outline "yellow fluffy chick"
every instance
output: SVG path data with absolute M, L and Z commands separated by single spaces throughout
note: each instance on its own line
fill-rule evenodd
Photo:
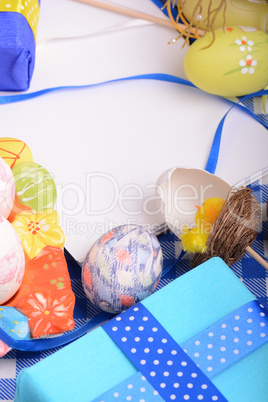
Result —
M 202 253 L 206 251 L 207 249 L 206 243 L 208 238 L 208 233 L 203 232 L 199 227 L 195 227 L 192 229 L 187 228 L 183 229 L 183 232 L 180 237 L 182 244 L 183 250 L 188 252 L 189 253 Z
M 197 212 L 195 218 L 196 227 L 192 228 L 184 228 L 180 239 L 182 243 L 183 250 L 192 253 L 204 253 L 207 249 L 206 243 L 208 238 L 209 233 L 213 225 L 218 217 L 223 205 L 225 201 L 222 198 L 217 197 L 211 198 L 205 200 L 201 207 L 199 207 Z
M 216 198 L 210 198 L 206 199 L 202 205 L 198 210 L 196 214 L 195 221 L 196 225 L 199 226 L 203 224 L 204 226 L 209 225 L 211 229 L 211 227 L 215 222 L 218 217 L 223 205 L 225 201 L 225 200 L 219 197 L 214 197 Z

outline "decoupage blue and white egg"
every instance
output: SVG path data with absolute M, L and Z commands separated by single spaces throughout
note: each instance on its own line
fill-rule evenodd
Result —
M 141 226 L 135 225 L 123 225 L 115 228 L 98 239 L 89 251 L 84 262 L 82 272 L 82 281 L 85 292 L 91 302 L 98 307 L 105 311 L 113 313 L 119 313 L 153 293 L 161 277 L 163 259 L 161 247 L 155 235 Z

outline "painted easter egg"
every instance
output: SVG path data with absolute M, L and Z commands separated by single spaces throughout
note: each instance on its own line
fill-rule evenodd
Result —
M 82 281 L 85 292 L 88 297 L 93 304 L 105 311 L 113 313 L 119 313 L 153 293 L 160 279 L 162 271 L 162 253 L 160 245 L 156 237 L 150 231 L 146 230 L 141 226 L 133 225 L 124 225 L 115 228 L 98 239 L 89 251 L 83 264 L 82 275 Z
M 27 317 L 19 311 L 13 307 L 2 306 L 0 309 L 0 328 L 5 332 L 11 337 L 16 340 L 29 340 L 30 338 L 29 328 L 28 321 Z
M 33 160 L 31 151 L 30 149 L 25 142 L 18 139 L 5 137 L 1 137 L 3 138 L 0 138 L 0 157 L 4 159 L 10 167 L 12 170 L 16 163 L 18 163 L 27 161 L 31 161 Z
M 0 304 L 3 304 L 13 296 L 19 288 L 22 282 L 23 277 L 25 268 L 25 260 L 23 248 L 19 238 L 14 228 L 7 220 L 0 216 Z
M 6 162 L 0 157 L 0 216 L 2 216 L 6 219 L 8 217 L 12 209 L 14 201 L 15 191 L 15 183 L 13 174 L 10 168 Z
M 23 162 L 15 165 L 12 171 L 15 179 L 15 190 L 17 198 L 20 204 L 24 205 L 32 209 L 33 212 L 42 211 L 48 209 L 52 209 L 56 200 L 56 188 L 54 180 L 48 171 L 37 163 L 31 162 Z
M 20 239 L 25 252 L 30 259 L 36 258 L 46 246 L 52 246 L 61 248 L 64 246 L 65 238 L 63 230 L 59 225 L 59 214 L 54 210 L 44 210 L 38 213 L 33 214 L 26 211 L 16 215 L 12 223 Z
M 21 286 L 13 298 L 8 301 L 7 305 L 16 307 L 25 314 L 28 318 L 31 336 L 34 338 L 49 335 L 53 335 L 73 329 L 74 325 L 73 313 L 75 302 L 75 296 L 72 290 L 70 277 L 67 264 L 63 250 L 55 247 L 46 246 L 42 251 L 40 255 L 32 260 L 26 259 L 25 274 Z
M 185 55 L 184 64 L 185 72 L 188 78 L 194 85 L 207 92 L 225 97 L 242 96 L 262 89 L 268 84 L 268 34 L 254 28 L 238 27 L 235 26 L 224 29 L 219 29 L 215 30 L 215 39 L 212 43 L 213 38 L 212 33 L 208 33 L 203 37 L 196 40 L 190 47 Z
M 16 309 L 17 308 L 2 306 L 0 308 L 0 327 L 7 335 L 16 340 L 30 340 L 29 326 L 27 317 Z M 11 349 L 10 347 L 1 340 L 0 341 L 0 358 L 7 354 Z

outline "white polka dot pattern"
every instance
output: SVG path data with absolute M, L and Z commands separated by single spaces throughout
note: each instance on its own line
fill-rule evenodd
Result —
M 159 394 L 146 379 L 140 372 L 138 372 L 132 376 L 115 387 L 106 392 L 92 402 L 109 402 L 124 401 L 141 402 L 146 401 L 159 402 L 164 400 Z
M 226 401 L 226 400 L 204 373 L 196 365 L 154 317 L 145 307 L 141 302 L 103 325 L 103 328 L 122 350 L 151 385 L 165 401 L 174 400 L 182 401 L 185 400 L 202 400 L 202 397 L 206 401 Z M 126 397 L 132 395 L 124 395 L 121 400 L 126 400 Z M 115 391 L 119 395 L 119 390 Z
M 36 38 L 38 22 L 39 18 L 39 4 L 38 0 L 32 0 L 28 1 L 24 0 L 19 1 L 17 0 L 3 0 L 1 1 L 0 2 L 0 12 L 6 12 L 4 11 L 13 12 L 17 12 L 21 14 L 25 17 L 29 24 L 29 25 L 33 32 L 35 38 Z
M 244 305 L 214 324 L 209 328 L 182 344 L 182 348 L 186 350 L 191 359 L 199 366 L 201 370 L 205 372 L 209 378 L 212 378 L 264 344 L 268 341 L 268 314 L 263 305 L 255 300 Z

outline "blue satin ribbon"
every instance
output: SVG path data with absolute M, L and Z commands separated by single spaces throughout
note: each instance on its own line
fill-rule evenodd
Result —
M 81 85 L 61 86 L 48 88 L 34 92 L 27 93 L 14 95 L 8 96 L 10 95 L 4 95 L 0 96 L 0 104 L 8 104 L 28 100 L 50 93 L 62 90 L 68 90 L 88 88 L 99 86 L 122 81 L 139 80 L 144 79 L 148 79 L 168 82 L 180 84 L 192 87 L 196 87 L 192 83 L 186 80 L 172 75 L 167 74 L 155 73 L 150 74 L 145 74 L 126 77 L 110 80 L 98 83 L 85 85 Z
M 0 96 L 0 105 L 8 104 L 23 101 L 30 100 L 43 95 L 62 90 L 72 90 L 76 89 L 89 88 L 112 83 L 123 81 L 137 80 L 146 79 L 162 81 L 184 85 L 196 88 L 192 83 L 187 80 L 167 74 L 154 73 L 156 74 L 147 74 L 131 76 L 102 82 L 94 84 L 87 85 L 67 86 L 63 86 L 48 88 L 36 92 L 14 95 L 4 95 Z M 265 127 L 268 128 L 267 124 L 259 119 L 258 116 L 240 104 L 244 101 L 248 99 L 265 95 L 268 95 L 268 90 L 262 90 L 245 96 L 236 103 L 234 103 L 229 100 L 225 99 L 233 104 L 232 106 L 222 119 L 217 128 L 211 148 L 207 163 L 205 169 L 206 170 L 211 173 L 215 173 L 216 168 L 219 155 L 222 132 L 225 120 L 229 112 L 235 107 L 237 107 L 247 113 Z
M 220 149 L 221 140 L 223 127 L 227 115 L 231 112 L 234 107 L 238 107 L 246 112 L 252 117 L 265 127 L 268 128 L 268 124 L 264 122 L 256 115 L 252 111 L 239 104 L 250 98 L 259 97 L 264 95 L 268 95 L 268 90 L 263 90 L 245 96 L 241 98 L 238 102 L 233 104 L 233 105 L 229 110 L 224 116 L 220 122 L 215 133 L 208 160 L 205 169 L 207 171 L 214 174 L 216 170 Z
M 50 337 L 42 339 L 38 339 L 20 340 L 13 338 L 9 335 L 0 327 L 0 339 L 10 347 L 18 350 L 35 352 L 33 351 L 41 351 L 55 348 L 61 346 L 65 345 L 78 338 L 96 327 L 112 317 L 112 315 L 106 312 L 102 312 L 78 328 L 72 331 L 63 334 L 57 337 Z

